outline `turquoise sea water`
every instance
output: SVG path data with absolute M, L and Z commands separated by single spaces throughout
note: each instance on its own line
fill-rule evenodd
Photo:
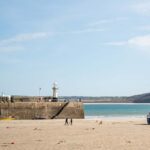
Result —
M 150 104 L 140 104 L 142 103 L 138 104 L 128 103 L 124 104 L 120 103 L 122 104 L 96 104 L 92 103 L 94 104 L 84 104 L 85 118 L 89 118 L 90 119 L 94 118 L 111 117 L 146 117 L 146 116 L 150 111 Z

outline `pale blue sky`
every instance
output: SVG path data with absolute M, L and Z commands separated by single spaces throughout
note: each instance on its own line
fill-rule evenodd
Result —
M 150 0 L 127 0 L 125 1 L 115 0 L 54 0 L 56 1 L 49 0 L 0 0 L 0 91 L 6 94 L 29 95 L 38 95 L 38 89 L 42 88 L 41 95 L 51 95 L 51 87 L 53 82 L 57 81 L 59 88 L 59 95 L 89 96 L 126 96 L 150 92 L 150 6 Z

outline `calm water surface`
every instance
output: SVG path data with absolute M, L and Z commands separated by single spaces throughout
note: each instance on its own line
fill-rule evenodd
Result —
M 146 117 L 146 116 L 150 111 L 150 103 L 148 104 L 142 104 L 144 103 L 137 104 L 133 104 L 129 103 L 125 104 L 96 104 L 92 103 L 94 104 L 84 104 L 85 118 L 93 118 L 110 117 Z

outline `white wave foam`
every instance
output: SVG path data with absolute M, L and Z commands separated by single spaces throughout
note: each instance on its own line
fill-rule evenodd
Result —
M 132 120 L 141 119 L 146 119 L 146 115 L 133 115 L 135 116 L 131 115 L 133 116 L 129 115 L 131 116 L 127 115 L 129 116 L 125 115 L 127 116 L 85 116 L 85 119 L 88 120 L 95 120 L 106 119 L 110 120 L 110 119 L 114 120 L 113 119 L 117 120 L 115 119 L 119 120 L 130 119 L 130 120 L 134 119 Z

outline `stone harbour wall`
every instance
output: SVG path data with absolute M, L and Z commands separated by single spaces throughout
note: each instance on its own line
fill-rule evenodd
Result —
M 70 118 L 74 118 L 83 119 L 84 117 L 84 111 L 82 102 L 43 102 L 8 102 L 6 103 L 0 103 L 0 118 L 3 118 L 11 116 L 15 118 L 16 119 L 59 119 Z

